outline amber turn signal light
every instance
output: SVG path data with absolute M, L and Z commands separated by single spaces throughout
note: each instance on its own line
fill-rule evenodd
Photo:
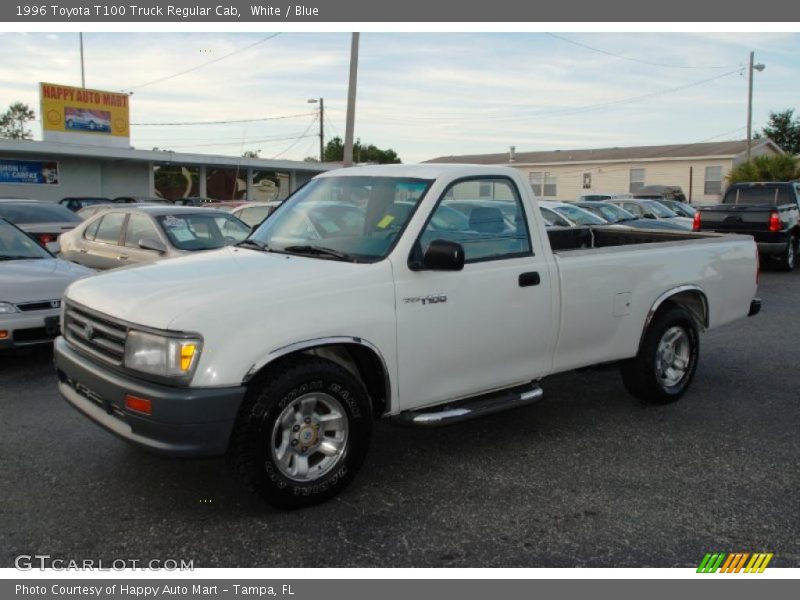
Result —
M 152 404 L 151 400 L 128 394 L 125 397 L 125 406 L 130 410 L 148 415 L 152 415 Z

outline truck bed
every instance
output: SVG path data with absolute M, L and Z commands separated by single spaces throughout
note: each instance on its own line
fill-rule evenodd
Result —
M 565 229 L 551 229 L 547 232 L 553 252 L 557 254 L 571 251 L 620 246 L 685 241 L 720 237 L 719 234 L 706 232 L 702 233 L 692 232 L 626 229 L 613 227 L 588 226 Z

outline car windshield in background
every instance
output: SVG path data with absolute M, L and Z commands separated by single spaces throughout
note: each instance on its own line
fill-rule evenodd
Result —
M 384 258 L 389 252 L 430 185 L 431 181 L 411 178 L 342 176 L 316 178 L 296 192 L 252 234 L 251 238 L 266 245 L 272 251 L 306 254 L 326 258 L 371 262 Z M 458 215 L 449 216 L 458 220 Z
M 596 206 L 591 208 L 585 207 L 581 207 L 586 210 L 590 210 L 595 213 L 597 213 L 611 223 L 623 222 L 630 220 L 635 220 L 637 217 L 626 210 L 613 204 L 601 203 Z
M 662 204 L 657 201 L 651 200 L 643 201 L 650 210 L 660 218 L 670 218 L 679 216 L 679 215 Z
M 0 219 L 0 261 L 7 260 L 35 259 L 50 258 L 51 255 L 27 235 L 11 225 Z
M 607 224 L 607 221 L 587 211 L 577 207 L 569 206 L 557 206 L 553 209 L 564 216 L 577 225 L 600 225 Z
M 37 223 L 60 222 L 70 222 L 79 223 L 83 220 L 73 212 L 68 209 L 58 205 L 41 202 L 4 202 L 0 204 L 0 216 L 17 225 Z
M 214 249 L 229 245 L 238 243 L 246 239 L 250 232 L 250 228 L 238 219 L 228 214 L 215 211 L 210 211 L 206 213 L 190 214 L 162 215 L 155 218 L 168 237 L 172 245 L 177 249 L 189 251 Z
M 788 193 L 788 189 L 784 187 L 772 186 L 758 186 L 760 187 L 738 188 L 727 192 L 723 200 L 723 204 L 769 204 L 774 205 L 793 202 Z

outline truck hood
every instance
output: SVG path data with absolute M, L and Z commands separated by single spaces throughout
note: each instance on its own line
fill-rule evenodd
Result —
M 60 299 L 66 287 L 75 280 L 93 273 L 91 269 L 55 258 L 43 258 L 0 261 L 0 301 L 5 302 L 18 303 Z
M 205 318 L 213 318 L 215 308 L 221 312 L 232 304 L 266 307 L 267 303 L 284 301 L 288 298 L 350 278 L 368 265 L 274 253 L 269 253 L 243 248 L 227 247 L 220 249 L 143 265 L 109 271 L 70 286 L 66 294 L 67 299 L 125 321 L 159 329 L 169 329 L 171 321 L 198 308 Z

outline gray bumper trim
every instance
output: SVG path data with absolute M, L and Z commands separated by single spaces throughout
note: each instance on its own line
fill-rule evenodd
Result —
M 70 404 L 86 416 L 114 434 L 136 445 L 161 454 L 186 457 L 222 455 L 226 452 L 233 425 L 246 389 L 242 386 L 219 388 L 176 388 L 148 382 L 116 373 L 94 362 L 73 350 L 60 336 L 54 343 L 54 360 L 59 379 L 59 392 Z M 124 399 L 127 393 L 152 400 L 153 412 L 151 416 L 140 415 L 125 408 Z

